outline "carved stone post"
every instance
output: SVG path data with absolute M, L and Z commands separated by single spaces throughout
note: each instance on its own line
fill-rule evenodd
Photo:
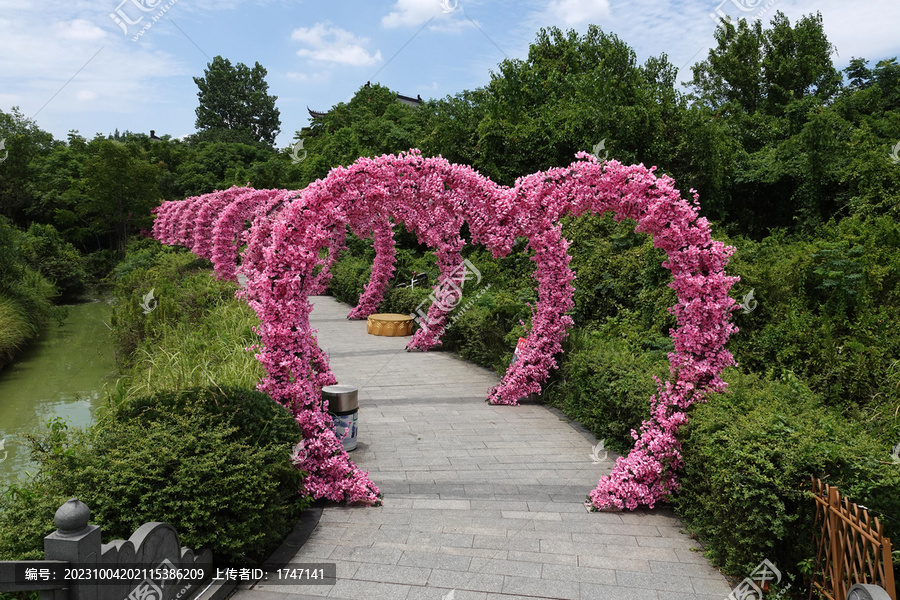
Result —
M 90 509 L 82 502 L 72 497 L 56 511 L 54 520 L 57 530 L 44 538 L 45 559 L 66 561 L 79 566 L 94 566 L 100 561 L 101 549 L 101 531 L 97 525 L 89 525 Z M 73 584 L 68 591 L 68 600 L 95 600 L 98 596 L 98 586 L 94 584 Z M 41 592 L 41 600 L 60 600 L 59 591 Z

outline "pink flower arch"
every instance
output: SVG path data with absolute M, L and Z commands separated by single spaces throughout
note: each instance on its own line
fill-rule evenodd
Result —
M 651 416 L 634 435 L 635 446 L 589 496 L 594 507 L 609 509 L 652 507 L 678 489 L 677 470 L 683 465 L 677 431 L 686 421 L 688 406 L 726 388 L 719 374 L 735 361 L 724 345 L 736 330 L 729 317 L 737 305 L 727 292 L 737 279 L 724 274 L 733 249 L 712 239 L 708 221 L 700 217 L 696 192 L 692 204 L 682 199 L 672 180 L 640 165 L 627 166 L 579 153 L 571 165 L 521 177 L 512 188 L 499 186 L 467 166 L 451 164 L 440 157 L 426 158 L 415 152 L 360 159 L 348 167 L 338 167 L 300 192 L 240 190 L 206 208 L 195 228 L 193 222 L 200 198 L 160 206 L 152 234 L 163 243 L 191 244 L 200 251 L 212 240 L 211 253 L 218 275 L 231 279 L 244 220 L 253 218 L 240 270 L 249 278 L 242 295 L 260 316 L 258 357 L 268 373 L 258 387 L 292 410 L 304 432 L 304 450 L 295 461 L 307 474 L 304 485 L 308 494 L 340 501 L 375 503 L 379 489 L 354 465 L 333 434 L 320 387 L 336 382 L 309 322 L 310 295 L 322 293 L 330 275 L 328 269 L 343 248 L 346 229 L 361 237 L 373 236 L 376 253 L 371 278 L 349 318 L 365 318 L 378 309 L 394 271 L 393 225 L 402 222 L 422 243 L 434 248 L 443 283 L 459 278 L 464 240 L 460 230 L 467 224 L 473 242 L 486 246 L 498 257 L 508 254 L 518 238 L 525 238 L 534 263 L 538 294 L 525 347 L 487 399 L 493 404 L 516 404 L 518 399 L 541 390 L 572 322 L 566 314 L 573 306 L 573 275 L 559 219 L 566 215 L 614 213 L 616 219 L 635 219 L 636 231 L 648 233 L 668 257 L 662 265 L 671 271 L 678 302 L 670 309 L 676 317 L 668 381 L 660 383 L 651 400 Z M 439 344 L 451 307 L 436 301 L 428 310 L 428 327 L 420 329 L 407 346 L 425 351 Z

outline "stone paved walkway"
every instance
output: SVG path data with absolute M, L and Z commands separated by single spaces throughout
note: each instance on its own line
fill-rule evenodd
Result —
M 258 585 L 237 591 L 234 600 L 299 600 L 322 597 L 365 600 L 513 600 L 521 598 L 647 600 L 722 600 L 732 591 L 726 580 L 696 549 L 700 545 L 681 532 L 679 520 L 667 510 L 588 514 L 582 502 L 612 465 L 614 457 L 595 465 L 590 457 L 594 439 L 542 405 L 491 406 L 484 402 L 488 388 L 499 381 L 496 375 L 444 352 L 408 353 L 403 350 L 408 339 L 367 336 L 365 322 L 345 320 L 350 308 L 329 297 L 316 297 L 312 321 L 339 382 L 360 388 L 359 446 L 351 455 L 386 495 L 382 508 L 326 507 L 318 525 L 293 562 L 336 562 L 338 579 L 335 586 Z

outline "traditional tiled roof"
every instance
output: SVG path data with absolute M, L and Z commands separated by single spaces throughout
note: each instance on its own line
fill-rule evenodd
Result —
M 407 106 L 418 107 L 423 101 L 420 94 L 415 98 L 398 94 L 397 97 L 397 101 Z M 328 112 L 315 111 L 307 107 L 310 115 L 313 119 L 321 118 L 328 114 Z M 365 87 L 369 87 L 369 83 L 367 83 Z

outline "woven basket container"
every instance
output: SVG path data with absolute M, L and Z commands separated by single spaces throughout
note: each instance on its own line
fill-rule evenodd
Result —
M 411 316 L 391 313 L 375 314 L 369 316 L 367 320 L 367 333 L 378 336 L 397 337 L 408 336 L 412 335 L 414 321 Z

